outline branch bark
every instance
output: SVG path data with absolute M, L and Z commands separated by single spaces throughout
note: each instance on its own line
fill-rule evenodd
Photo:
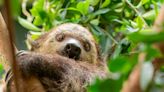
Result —
M 12 61 L 12 57 L 11 59 L 12 55 L 10 45 L 11 45 L 10 42 L 9 35 L 6 24 L 3 18 L 1 12 L 0 14 L 0 36 L 1 34 L 0 39 L 0 55 L 1 59 L 0 63 L 3 65 L 5 70 L 8 70 L 10 66 L 10 62 L 8 61 Z
M 10 67 L 12 68 L 13 74 L 14 82 L 16 86 L 15 85 L 16 91 L 17 92 L 24 92 L 23 89 L 22 85 L 24 84 L 19 85 L 20 82 L 21 84 L 22 78 L 18 70 L 19 68 L 17 66 L 15 54 L 14 39 L 13 41 L 14 37 L 14 28 L 13 24 L 11 11 L 10 8 L 10 4 L 11 4 L 10 0 L 5 0 L 4 2 L 4 6 L 6 10 L 5 9 L 6 16 L 7 26 L 6 26 L 2 16 L 1 14 L 0 23 L 1 23 L 0 26 L 1 24 L 0 28 L 2 29 L 1 32 L 1 36 L 0 40 L 1 48 L 0 46 L 1 52 L 7 60 L 5 63 L 5 60 L 1 62 L 4 64 L 5 68 L 6 69 Z M 9 64 L 10 62 L 11 66 Z

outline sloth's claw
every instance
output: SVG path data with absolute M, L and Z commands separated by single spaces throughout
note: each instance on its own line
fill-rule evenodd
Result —
M 17 52 L 16 55 L 17 56 L 22 56 L 28 53 L 28 52 L 24 50 L 21 50 Z

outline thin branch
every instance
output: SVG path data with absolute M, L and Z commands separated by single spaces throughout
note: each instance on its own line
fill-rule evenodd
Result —
M 30 13 L 26 10 L 26 7 L 28 0 L 23 0 L 22 3 L 22 11 L 25 16 L 26 16 L 28 21 L 31 22 L 32 22 L 33 18 Z
M 148 26 L 148 25 L 144 19 L 141 14 L 135 7 L 136 6 L 134 6 L 127 0 L 124 1 L 136 12 L 136 13 L 144 23 L 147 28 Z

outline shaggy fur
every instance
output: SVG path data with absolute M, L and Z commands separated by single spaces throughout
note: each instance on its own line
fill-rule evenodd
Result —
M 106 65 L 104 61 L 102 61 L 100 54 L 92 35 L 87 29 L 79 25 L 75 24 L 68 23 L 59 26 L 53 29 L 52 30 L 52 31 L 45 34 L 32 43 L 32 50 L 30 51 L 26 51 L 22 52 L 17 55 L 17 60 L 21 74 L 22 74 L 24 87 L 28 89 L 24 90 L 27 92 L 86 92 L 86 87 L 92 83 L 94 82 L 94 81 L 97 77 L 101 79 L 106 77 L 107 73 L 106 69 Z M 73 39 L 77 41 L 81 51 L 80 55 L 78 59 L 70 58 L 66 55 L 63 53 L 63 49 L 70 39 Z M 11 92 L 15 92 L 14 85 L 14 84 L 11 78 L 9 83 L 8 81 L 8 87 Z

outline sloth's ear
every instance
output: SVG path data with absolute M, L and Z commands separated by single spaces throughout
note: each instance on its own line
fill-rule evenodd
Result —
M 33 39 L 30 33 L 27 35 L 27 39 L 26 42 L 28 49 L 32 51 L 39 48 L 42 43 L 48 38 L 48 34 L 50 33 L 46 32 L 48 33 L 41 33 L 37 35 L 38 36 L 34 38 L 36 39 Z
M 40 47 L 39 43 L 36 41 L 32 41 L 31 44 L 31 51 L 33 51 L 35 49 Z
M 26 43 L 29 50 L 33 51 L 34 49 L 39 48 L 39 42 L 35 40 L 32 39 L 30 34 L 28 34 L 27 37 Z

